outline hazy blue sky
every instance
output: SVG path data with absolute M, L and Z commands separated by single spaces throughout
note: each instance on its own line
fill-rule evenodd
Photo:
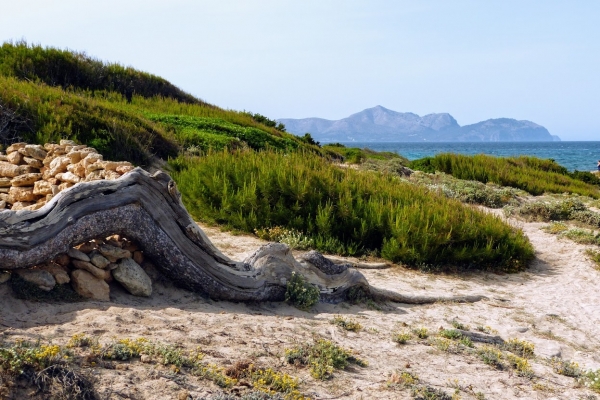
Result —
M 259 112 L 272 118 L 315 116 L 334 120 L 375 105 L 382 105 L 393 110 L 421 114 L 448 111 L 463 125 L 490 118 L 505 117 L 531 120 L 544 126 L 565 140 L 600 140 L 600 1 L 504 0 L 451 1 L 349 0 L 216 0 L 204 1 L 182 0 L 109 0 L 97 1 L 75 0 L 0 0 L 0 41 L 25 38 L 28 42 L 83 51 L 102 60 L 118 62 L 162 76 L 194 95 L 224 108 Z

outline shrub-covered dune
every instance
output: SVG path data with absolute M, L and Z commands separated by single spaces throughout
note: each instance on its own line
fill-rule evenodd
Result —
M 222 109 L 195 98 L 159 77 L 115 64 L 102 62 L 80 53 L 18 43 L 3 43 L 0 52 L 0 146 L 20 141 L 40 143 L 69 139 L 97 148 L 107 159 L 130 161 L 138 165 L 149 165 L 154 158 L 171 159 L 171 166 L 187 207 L 197 219 L 226 225 L 231 228 L 251 232 L 257 229 L 280 228 L 320 250 L 345 254 L 372 254 L 426 269 L 495 269 L 505 271 L 522 270 L 532 257 L 532 249 L 524 235 L 493 216 L 486 215 L 417 186 L 402 182 L 392 174 L 339 169 L 329 162 L 330 158 L 361 162 L 366 159 L 404 161 L 393 154 L 385 154 L 333 145 L 322 148 L 308 134 L 300 137 L 287 133 L 282 125 L 261 115 Z
M 470 156 L 448 153 L 444 153 L 433 156 L 415 160 L 410 163 L 411 168 L 427 172 L 441 171 L 460 179 L 480 181 L 484 183 L 491 182 L 503 186 L 508 186 L 524 190 L 534 195 L 540 195 L 546 193 L 561 193 L 565 192 L 587 196 L 594 198 L 600 198 L 600 179 L 590 172 L 583 172 L 577 171 L 570 173 L 563 167 L 552 160 L 546 160 L 525 156 L 504 158 L 485 155 Z
M 496 217 L 465 206 L 459 202 L 417 186 L 402 181 L 391 174 L 370 173 L 336 167 L 320 157 L 300 152 L 285 154 L 270 151 L 254 152 L 247 151 L 229 152 L 214 152 L 200 158 L 180 158 L 171 162 L 174 178 L 178 183 L 188 210 L 198 219 L 249 232 L 264 228 L 283 227 L 297 232 L 319 250 L 344 254 L 376 253 L 389 260 L 406 263 L 424 269 L 492 269 L 504 271 L 522 270 L 533 256 L 533 250 L 525 236 Z

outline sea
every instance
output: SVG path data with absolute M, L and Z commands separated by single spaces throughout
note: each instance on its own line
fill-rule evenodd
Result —
M 448 152 L 468 155 L 485 154 L 503 157 L 525 155 L 546 159 L 552 159 L 569 170 L 588 171 L 597 171 L 597 164 L 600 159 L 600 141 L 562 141 L 560 142 L 348 142 L 342 143 L 348 147 L 368 148 L 378 151 L 388 151 L 397 153 L 411 160 Z

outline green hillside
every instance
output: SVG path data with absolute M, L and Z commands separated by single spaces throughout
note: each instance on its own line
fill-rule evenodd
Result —
M 287 232 L 288 236 L 303 241 L 306 247 L 344 254 L 371 254 L 426 270 L 490 269 L 515 272 L 524 268 L 533 255 L 532 247 L 523 233 L 495 217 L 478 211 L 412 184 L 401 182 L 394 172 L 407 160 L 396 155 L 333 145 L 320 147 L 309 134 L 299 137 L 285 132 L 285 127 L 262 115 L 223 109 L 195 98 L 159 77 L 115 64 L 107 64 L 80 53 L 18 43 L 4 43 L 0 49 L 0 146 L 18 142 L 43 143 L 69 139 L 95 147 L 108 159 L 127 160 L 144 167 L 159 158 L 167 161 L 188 209 L 196 219 L 221 224 L 233 229 L 262 233 Z M 388 164 L 394 168 L 379 168 L 383 172 L 344 170 L 328 160 Z
M 225 147 L 261 149 L 267 147 L 284 150 L 291 150 L 301 147 L 320 152 L 319 148 L 293 135 L 281 131 L 272 120 L 257 114 L 225 110 L 197 99 L 159 77 L 115 64 L 107 64 L 80 53 L 18 43 L 4 43 L 0 49 L 0 144 L 5 145 L 17 141 L 41 143 L 67 138 L 94 146 L 108 158 L 128 160 L 138 164 L 147 164 L 152 154 L 162 158 L 174 157 L 191 147 L 193 151 L 205 151 L 210 148 L 221 149 Z

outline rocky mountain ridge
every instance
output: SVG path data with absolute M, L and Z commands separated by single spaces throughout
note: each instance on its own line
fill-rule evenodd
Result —
M 330 120 L 319 118 L 289 119 L 284 118 L 276 120 L 286 125 L 286 131 L 299 135 L 309 132 L 314 139 L 324 142 L 401 142 L 432 141 L 444 142 L 449 141 L 470 142 L 551 141 L 560 141 L 559 137 L 550 134 L 546 128 L 530 121 L 505 118 L 492 119 L 461 127 L 449 113 L 436 113 L 422 116 L 412 113 L 404 113 L 393 111 L 381 106 L 376 106 L 351 115 L 339 120 Z

